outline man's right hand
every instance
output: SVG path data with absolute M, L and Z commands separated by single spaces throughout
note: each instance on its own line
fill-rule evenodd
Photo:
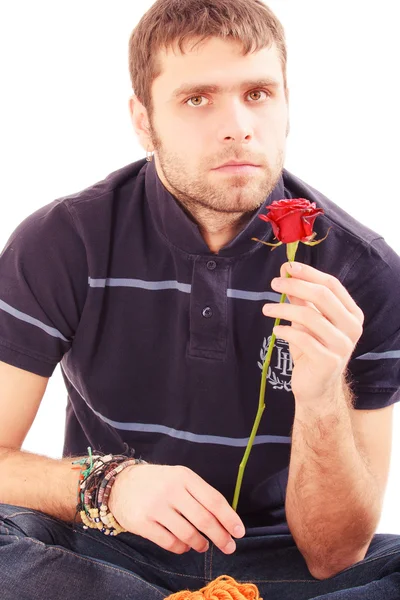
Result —
M 141 464 L 128 467 L 118 474 L 112 488 L 109 500 L 109 508 L 121 526 L 129 532 L 141 536 L 174 553 L 181 554 L 191 549 L 201 552 L 207 551 L 208 543 L 202 532 L 223 552 L 227 554 L 234 552 L 236 545 L 232 537 L 242 537 L 245 532 L 243 522 L 227 501 L 224 496 L 189 468 L 182 466 Z

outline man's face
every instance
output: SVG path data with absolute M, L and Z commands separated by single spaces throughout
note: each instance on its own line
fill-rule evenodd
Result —
M 162 74 L 153 81 L 152 94 L 154 111 L 150 123 L 150 131 L 155 153 L 155 163 L 158 175 L 167 189 L 187 207 L 205 207 L 221 213 L 243 213 L 257 209 L 275 187 L 283 169 L 288 128 L 288 105 L 285 93 L 281 63 L 276 46 L 243 56 L 237 43 L 212 37 L 188 53 L 182 55 L 176 47 L 160 54 Z M 227 170 L 215 170 L 218 166 L 230 160 L 250 162 L 260 166 L 238 173 Z M 221 91 L 214 91 L 204 86 L 221 86 Z M 177 89 L 183 87 L 187 89 L 177 95 Z

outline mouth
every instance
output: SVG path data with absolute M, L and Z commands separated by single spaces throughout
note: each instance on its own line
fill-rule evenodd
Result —
M 249 161 L 231 160 L 224 163 L 215 168 L 220 168 L 228 166 L 259 166 L 258 164 L 254 163 L 250 163 Z
M 227 163 L 218 167 L 212 170 L 219 172 L 244 174 L 245 173 L 255 173 L 261 167 L 258 165 L 246 163 L 234 163 L 230 162 L 232 163 Z

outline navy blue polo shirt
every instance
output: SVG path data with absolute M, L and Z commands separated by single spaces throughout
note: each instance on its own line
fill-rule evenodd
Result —
M 103 452 L 123 453 L 125 443 L 147 462 L 188 466 L 232 502 L 237 473 L 257 411 L 261 371 L 275 319 L 263 316 L 262 307 L 267 300 L 279 302 L 280 296 L 269 285 L 287 259 L 284 245 L 274 250 L 251 240 L 252 236 L 275 243 L 271 226 L 257 217 L 273 199 L 305 197 L 326 211 L 315 222 L 316 239 L 322 238 L 332 226 L 326 241 L 312 248 L 300 243 L 295 258 L 339 279 L 365 314 L 364 330 L 349 363 L 357 409 L 378 409 L 400 400 L 400 258 L 379 234 L 366 227 L 312 187 L 284 169 L 276 187 L 245 228 L 217 254 L 211 254 L 198 229 L 158 178 L 155 165 L 143 159 L 121 168 L 87 189 L 52 202 L 27 217 L 12 234 L 0 257 L 0 360 L 48 378 L 60 362 L 68 396 L 64 456 L 85 454 L 88 446 Z M 268 373 L 265 409 L 244 476 L 238 511 L 250 533 L 287 531 L 284 507 L 294 413 L 294 398 L 291 389 L 292 360 L 286 341 L 277 339 Z

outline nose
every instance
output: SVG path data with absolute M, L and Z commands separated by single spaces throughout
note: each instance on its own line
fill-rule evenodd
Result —
M 237 143 L 250 142 L 253 137 L 253 126 L 251 121 L 252 116 L 248 108 L 243 105 L 240 100 L 236 99 L 225 102 L 218 117 L 218 124 L 217 128 L 218 134 L 218 139 L 221 143 L 232 142 L 232 141 Z

